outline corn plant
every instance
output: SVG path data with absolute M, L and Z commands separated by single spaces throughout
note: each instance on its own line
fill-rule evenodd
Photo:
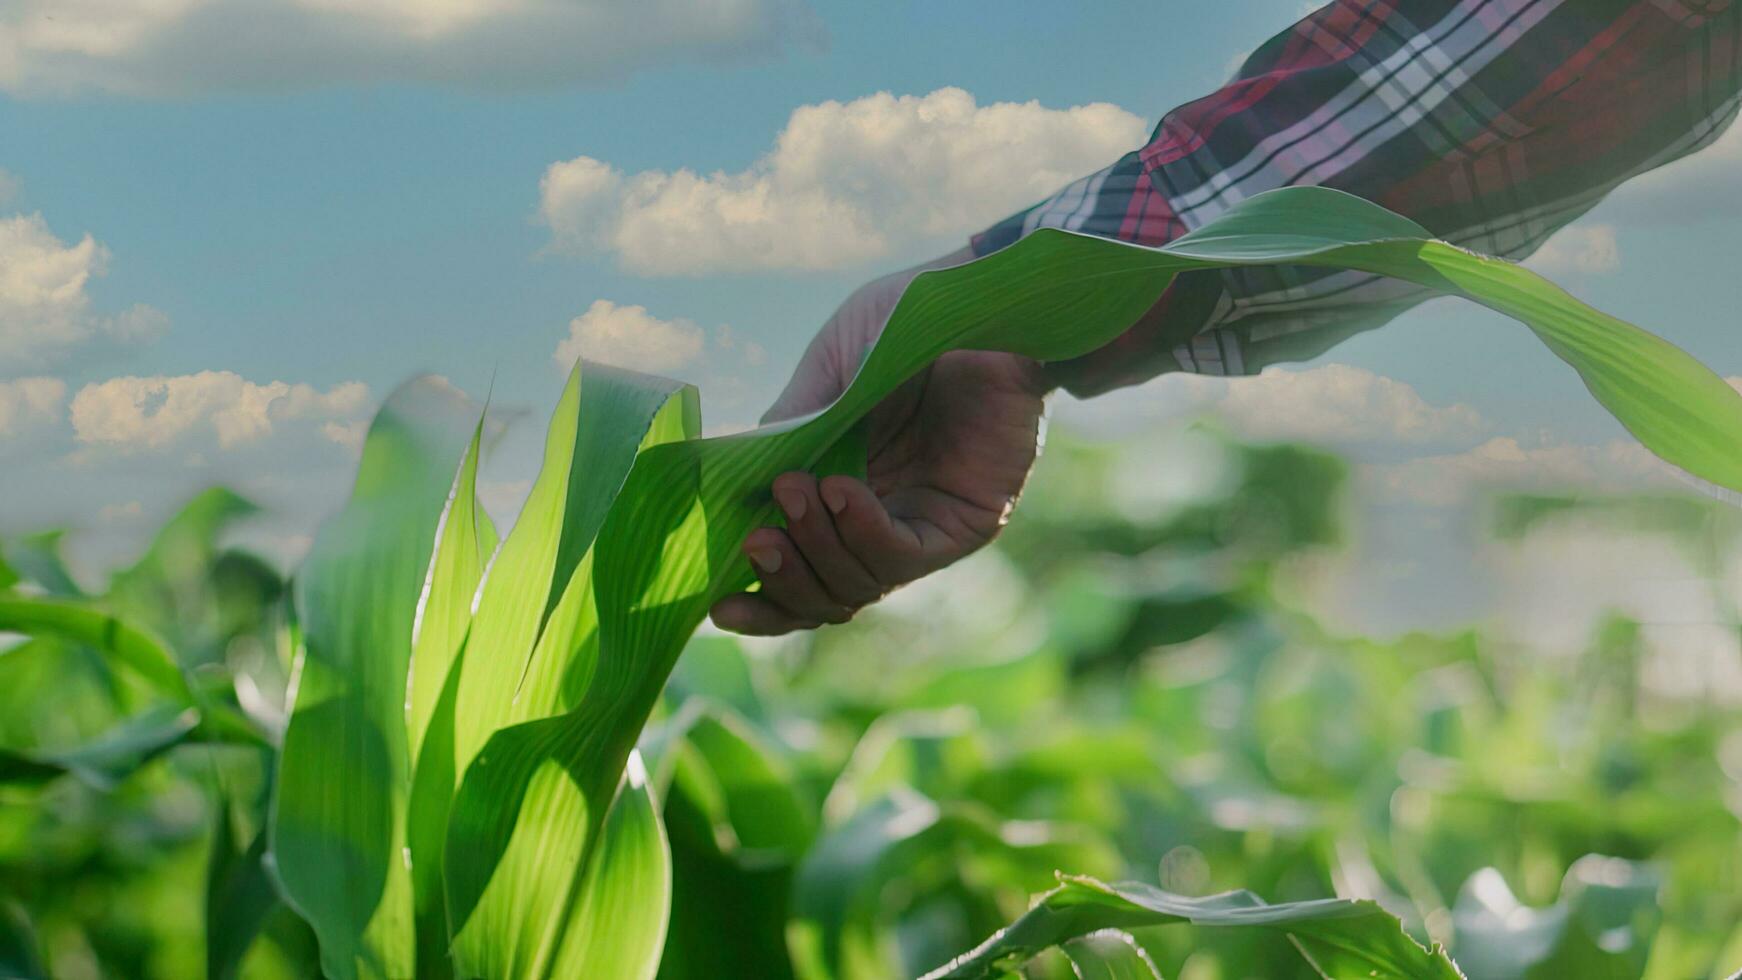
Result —
M 543 466 L 512 529 L 501 537 L 475 499 L 482 418 L 458 393 L 436 381 L 411 382 L 389 398 L 369 431 L 351 500 L 320 532 L 293 586 L 291 712 L 276 756 L 269 828 L 257 856 L 269 856 L 275 891 L 313 930 L 329 977 L 651 977 L 662 968 L 673 898 L 672 854 L 657 793 L 674 785 L 715 785 L 715 805 L 696 814 L 714 833 L 787 855 L 810 845 L 804 819 L 740 832 L 731 801 L 776 781 L 729 722 L 693 723 L 641 755 L 636 748 L 682 650 L 713 601 L 754 581 L 737 548 L 750 529 L 777 519 L 766 488 L 781 471 L 852 472 L 863 460 L 856 422 L 898 385 L 948 350 L 996 348 L 1047 361 L 1079 356 L 1118 335 L 1184 270 L 1281 263 L 1365 270 L 1464 296 L 1518 318 L 1581 375 L 1592 394 L 1653 452 L 1703 481 L 1742 491 L 1742 398 L 1692 358 L 1648 333 L 1592 310 L 1521 268 L 1432 241 L 1419 227 L 1377 207 L 1326 189 L 1291 189 L 1257 197 L 1168 247 L 1151 249 L 1044 229 L 985 259 L 915 279 L 844 395 L 826 410 L 790 425 L 701 440 L 697 392 L 677 383 L 581 362 L 569 376 L 547 434 Z M 945 975 L 976 975 L 1060 942 L 1073 959 L 1141 962 L 1114 930 L 1185 920 L 1284 933 L 1327 975 L 1454 976 L 1442 952 L 1415 944 L 1374 904 L 1331 900 L 1264 906 L 1249 894 L 1199 900 L 1070 877 L 1013 925 L 948 968 Z M 877 941 L 852 938 L 866 897 L 834 887 L 886 873 L 885 857 L 914 839 L 1004 842 L 1013 861 L 1067 862 L 983 814 L 947 811 L 896 796 L 889 811 L 821 838 L 792 894 L 808 910 L 791 938 L 808 975 L 862 975 L 852 962 L 878 962 Z M 207 726 L 234 727 L 227 704 L 183 689 L 186 675 L 111 619 L 86 622 L 34 597 L 0 605 L 0 630 L 59 630 L 139 664 Z M 818 855 L 844 854 L 838 874 Z

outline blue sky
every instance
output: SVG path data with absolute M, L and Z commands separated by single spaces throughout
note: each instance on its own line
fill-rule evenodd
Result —
M 809 174 L 803 191 L 876 203 L 857 238 L 787 211 L 816 241 L 782 263 L 744 261 L 732 246 L 651 249 L 652 260 L 586 237 L 590 212 L 564 209 L 540 184 L 554 165 L 587 157 L 625 183 L 648 171 L 754 181 L 806 106 L 818 124 L 837 125 L 879 92 L 912 99 L 881 108 L 898 122 L 957 88 L 976 126 L 994 103 L 1036 103 L 1008 123 L 1062 180 L 1110 162 L 1119 139 L 1221 82 L 1242 56 L 1304 11 L 1299 0 L 1187 5 L 1128 2 L 967 4 L 677 0 L 617 7 L 606 21 L 526 20 L 523 0 L 150 0 L 22 0 L 0 17 L 0 185 L 0 216 L 63 291 L 13 310 L 34 337 L 61 331 L 65 342 L 0 344 L 1 535 L 57 523 L 79 526 L 93 563 L 127 550 L 180 498 L 211 481 L 227 479 L 274 508 L 261 544 L 289 556 L 343 489 L 367 409 L 402 379 L 425 370 L 528 413 L 505 442 L 497 466 L 501 500 L 511 500 L 563 373 L 553 356 L 575 320 L 606 301 L 599 320 L 678 345 L 646 356 L 700 385 L 711 425 L 749 424 L 773 396 L 810 335 L 848 291 L 871 276 L 951 250 L 980 225 L 1038 197 L 1035 173 L 1007 175 L 956 213 L 944 205 L 949 187 L 982 185 L 956 172 L 982 158 L 974 144 L 938 147 L 939 159 L 905 168 L 867 151 Z M 1276 382 L 1274 400 L 1173 379 L 1068 415 L 1093 428 L 1122 413 L 1142 419 L 1156 401 L 1230 412 L 1271 435 L 1258 411 L 1292 414 L 1287 392 L 1426 418 L 1445 437 L 1427 443 L 1324 413 L 1322 431 L 1295 431 L 1373 461 L 1375 486 L 1434 486 L 1445 472 L 1512 475 L 1533 469 L 1532 453 L 1560 453 L 1536 469 L 1573 480 L 1633 479 L 1613 465 L 1620 430 L 1520 326 L 1444 300 L 1334 350 L 1306 378 Z M 1555 242 L 1538 266 L 1592 303 L 1664 334 L 1727 376 L 1740 376 L 1742 145 L 1733 137 L 1700 158 L 1625 190 Z M 176 390 L 163 381 L 228 371 Z

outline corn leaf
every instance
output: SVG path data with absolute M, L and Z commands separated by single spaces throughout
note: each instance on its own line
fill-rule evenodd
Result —
M 144 555 L 137 562 L 112 576 L 104 602 L 119 616 L 163 638 L 166 646 L 185 669 L 222 659 L 224 638 L 220 634 L 219 611 L 212 574 L 219 554 L 218 538 L 232 523 L 258 512 L 255 505 L 224 487 L 212 487 L 195 496 L 157 532 Z
M 408 739 L 414 763 L 413 781 L 408 807 L 407 842 L 412 865 L 417 962 L 423 977 L 438 978 L 450 976 L 449 943 L 441 860 L 449 806 L 455 781 L 453 754 L 455 691 L 471 617 L 473 596 L 498 542 L 495 528 L 475 497 L 483 421 L 479 418 L 440 520 L 435 552 L 414 619 L 412 656 L 405 707 Z
M 321 529 L 293 588 L 302 641 L 295 660 L 293 709 L 284 738 L 272 813 L 271 846 L 283 892 L 291 905 L 315 930 L 326 975 L 343 980 L 360 976 L 407 977 L 416 975 L 412 887 L 406 860 L 406 802 L 412 783 L 404 716 L 414 614 L 426 576 L 438 522 L 476 416 L 466 399 L 441 382 L 424 379 L 400 387 L 380 410 L 365 441 L 356 487 L 344 510 Z
M 614 927 L 621 940 L 604 948 L 578 942 L 592 930 L 597 895 L 626 886 L 620 880 L 643 865 L 669 865 L 663 831 L 630 813 L 612 824 L 630 843 L 593 864 L 584 849 L 597 843 L 621 775 L 620 765 L 595 784 L 549 749 L 569 728 L 564 712 L 586 690 L 599 648 L 589 551 L 641 448 L 696 436 L 700 416 L 694 388 L 603 366 L 576 365 L 547 435 L 545 462 L 523 509 L 482 584 L 459 676 L 455 714 L 455 771 L 463 775 L 451 807 L 444 877 L 456 962 L 463 974 L 486 976 L 605 975 L 603 962 L 624 976 L 652 975 L 664 935 L 668 890 L 646 908 L 618 908 Z M 647 790 L 631 787 L 624 798 L 638 809 Z
M 195 732 L 199 724 L 199 714 L 194 709 L 175 705 L 162 705 L 119 723 L 93 740 L 77 746 L 48 749 L 0 749 L 0 783 L 38 784 L 69 773 L 98 790 L 110 790 L 134 770 L 186 740 Z
M 1320 900 L 1268 906 L 1249 892 L 1233 892 L 1201 898 L 1180 897 L 1140 883 L 1107 884 L 1088 877 L 1060 875 L 1061 886 L 1042 896 L 1027 913 L 955 961 L 926 975 L 926 980 L 958 980 L 997 975 L 997 971 L 1051 947 L 1103 930 L 1187 923 L 1202 926 L 1263 929 L 1288 934 L 1319 975 L 1336 980 L 1363 978 L 1378 980 L 1457 980 L 1463 976 L 1437 946 L 1431 950 L 1422 947 L 1402 931 L 1399 921 L 1372 901 Z
M 1586 855 L 1573 864 L 1563 878 L 1559 902 L 1545 908 L 1531 908 L 1518 901 L 1496 868 L 1480 869 L 1465 883 L 1452 910 L 1460 963 L 1472 976 L 1500 980 L 1546 980 L 1557 977 L 1631 977 L 1644 975 L 1661 915 L 1657 898 L 1664 884 L 1661 872 L 1652 866 L 1599 855 Z
M 0 598 L 0 630 L 42 637 L 52 637 L 77 643 L 96 649 L 135 672 L 161 693 L 182 703 L 191 703 L 194 696 L 175 660 L 164 644 L 153 635 L 83 600 L 73 599 L 9 596 Z
M 60 552 L 60 543 L 65 534 L 64 530 L 53 530 L 25 536 L 6 545 L 4 560 L 14 584 L 19 581 L 30 583 L 52 596 L 75 598 L 85 595 L 66 567 Z
M 811 807 L 800 798 L 787 765 L 737 712 L 704 696 L 689 699 L 674 717 L 647 732 L 642 741 L 642 751 L 649 764 L 656 796 L 667 801 L 683 795 L 703 821 L 713 850 L 749 866 L 793 863 L 803 856 L 816 833 Z
M 785 938 L 794 869 L 815 835 L 813 808 L 802 799 L 791 771 L 736 712 L 703 696 L 687 699 L 675 716 L 649 730 L 642 740 L 656 792 L 663 804 L 674 868 L 670 927 L 659 965 L 660 980 L 717 977 L 722 962 L 729 962 L 740 975 L 776 980 L 793 976 Z M 657 762 L 647 749 L 651 744 L 662 753 Z
M 1067 941 L 1061 947 L 1079 980 L 1161 980 L 1160 973 L 1148 955 L 1130 934 L 1116 929 L 1105 929 Z
M 208 980 L 226 980 L 237 975 L 244 957 L 271 914 L 282 908 L 264 863 L 268 835 L 263 827 L 245 847 L 237 834 L 227 793 L 220 791 L 207 870 L 206 909 L 206 963 Z
M 9 898 L 0 900 L 0 976 L 30 980 L 46 980 L 49 975 L 43 963 L 34 926 L 23 907 Z
M 884 928 L 884 889 L 926 855 L 944 855 L 952 872 L 971 857 L 980 856 L 1024 870 L 1031 887 L 1051 878 L 1050 870 L 1062 866 L 1114 866 L 1114 856 L 1095 840 L 1075 837 L 1070 828 L 1030 821 L 1001 823 L 981 808 L 959 804 L 944 807 L 912 790 L 902 789 L 872 802 L 819 840 L 801 867 L 795 883 L 789 939 L 798 975 L 806 980 L 859 980 L 913 973 L 916 964 L 903 964 L 891 930 Z

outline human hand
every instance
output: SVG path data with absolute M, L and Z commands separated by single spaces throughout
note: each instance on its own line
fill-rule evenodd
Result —
M 1048 383 L 1042 366 L 1034 360 L 997 352 L 962 351 L 946 354 L 869 413 L 867 481 L 834 475 L 820 480 L 801 470 L 779 475 L 771 488 L 788 526 L 758 528 L 742 545 L 761 583 L 761 590 L 724 597 L 710 611 L 715 624 L 726 630 L 754 635 L 775 635 L 845 621 L 892 589 L 947 566 L 985 545 L 1001 530 L 1035 460 Z M 854 293 L 825 325 L 807 349 L 787 387 L 763 420 L 772 423 L 826 407 L 843 391 L 907 285 L 920 272 L 968 261 L 965 251 L 871 282 Z

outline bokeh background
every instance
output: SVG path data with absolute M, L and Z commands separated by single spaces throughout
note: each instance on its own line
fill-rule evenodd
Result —
M 1472 579 L 1468 595 L 1402 612 L 1344 590 L 1388 575 L 1381 564 L 1354 578 L 1338 569 L 1386 547 L 1367 469 L 1319 446 L 1234 436 L 1226 414 L 1149 420 L 1139 432 L 1109 436 L 1064 405 L 1018 515 L 997 545 L 840 626 L 783 639 L 747 641 L 706 628 L 687 648 L 643 743 L 663 765 L 677 888 L 664 975 L 850 977 L 912 976 L 943 964 L 1019 914 L 1061 871 L 1145 882 L 1187 896 L 1247 888 L 1274 902 L 1333 896 L 1375 898 L 1419 939 L 1446 943 L 1470 977 L 1727 977 L 1742 960 L 1742 685 L 1738 684 L 1739 511 L 1690 492 L 1482 487 L 1462 513 L 1480 535 L 1450 549 Z M 8 750 L 96 744 L 61 766 L 31 771 L 26 753 L 0 752 L 0 965 L 44 957 L 56 977 L 199 976 L 213 947 L 249 976 L 310 976 L 313 940 L 292 914 L 226 883 L 258 835 L 265 790 L 261 756 L 246 747 L 170 746 L 137 678 L 81 646 L 35 639 L 0 654 L 0 741 Z M 200 494 L 139 559 L 109 580 L 65 571 L 53 535 L 8 540 L 3 552 L 28 591 L 84 589 L 171 640 L 193 672 L 268 727 L 281 719 L 288 661 L 277 571 L 227 540 L 258 515 L 233 493 Z M 1173 925 L 1135 931 L 1163 976 L 1191 979 L 1312 976 L 1287 939 Z M 225 951 L 227 939 L 251 907 L 266 916 L 260 937 Z M 1056 951 L 1028 964 L 1028 977 L 1070 976 Z

